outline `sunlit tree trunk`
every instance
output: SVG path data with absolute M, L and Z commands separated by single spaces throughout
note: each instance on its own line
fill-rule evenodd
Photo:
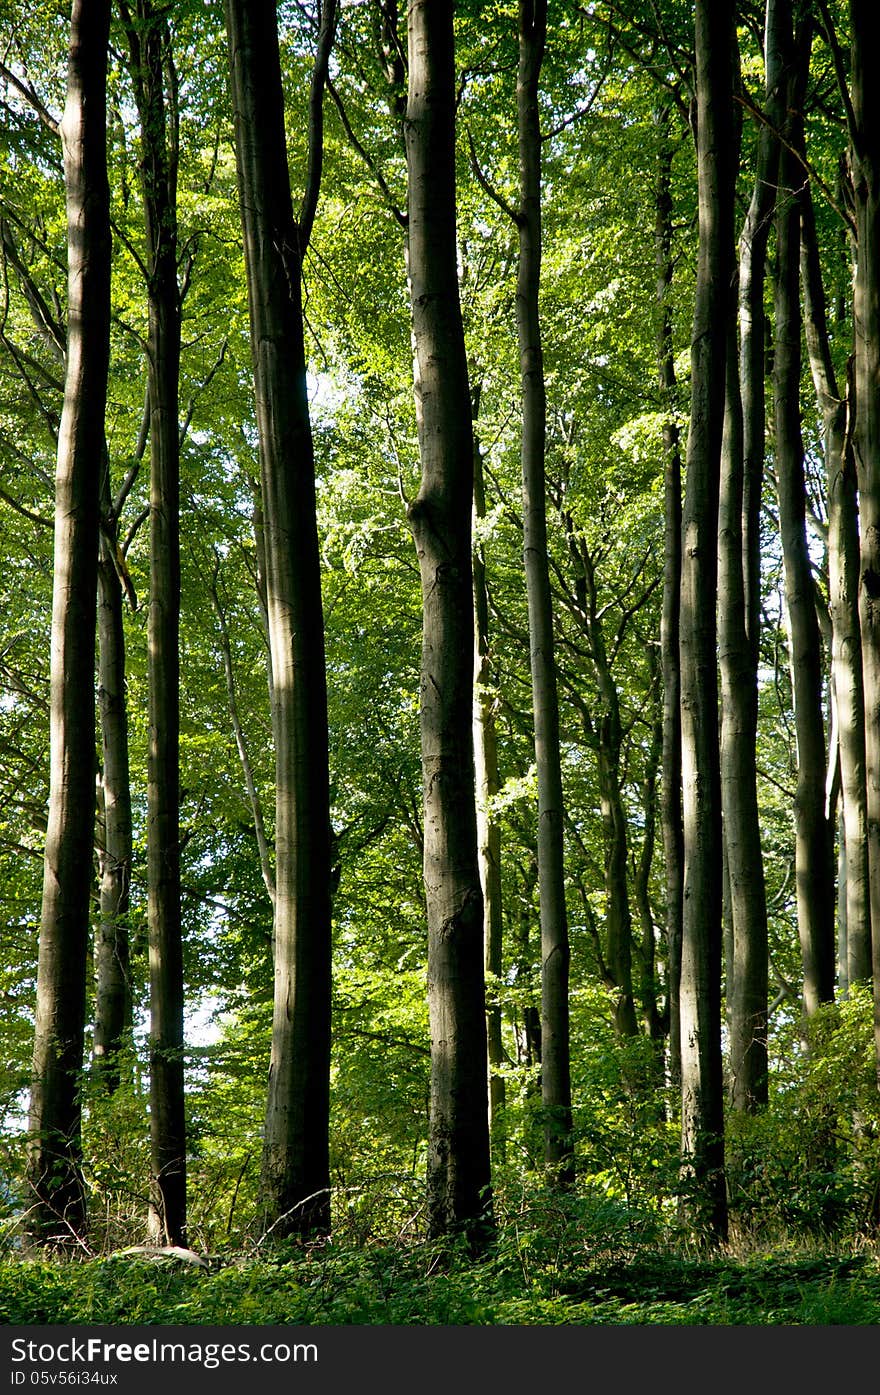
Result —
M 424 874 L 428 927 L 428 993 L 431 1042 L 430 1108 L 428 1150 L 428 1227 L 435 1238 L 463 1231 L 476 1249 L 485 1241 L 491 1222 L 491 1182 L 487 1107 L 487 1053 L 483 959 L 483 900 L 478 866 L 472 731 L 474 629 L 471 540 L 473 445 L 470 396 L 457 273 L 455 174 L 455 88 L 452 0 L 410 0 L 408 11 L 408 95 L 405 122 L 408 186 L 409 269 L 421 475 L 420 490 L 407 509 L 420 567 L 423 613 L 420 713 L 424 810 Z
M 294 221 L 286 146 L 276 7 L 270 0 L 225 0 L 237 162 L 247 275 L 256 408 L 260 445 L 266 602 L 269 628 L 276 769 L 274 966 L 274 1009 L 261 1184 L 262 1223 L 278 1238 L 329 1230 L 329 1095 L 331 952 L 331 867 L 326 674 L 313 445 L 307 395 L 301 273 L 318 195 L 322 145 L 321 102 L 335 23 L 335 6 L 325 5 L 312 86 L 308 181 L 300 218 Z
M 106 151 L 106 87 L 110 6 L 102 0 L 75 0 L 71 12 L 67 95 L 62 124 L 68 232 L 68 336 L 64 399 L 56 466 L 54 569 L 50 679 L 50 749 L 49 804 L 37 977 L 36 1021 L 29 1123 L 27 1230 L 42 1243 L 73 1243 L 83 1232 L 87 1213 L 80 1169 L 81 1106 L 79 1076 L 83 1063 L 86 974 L 92 864 L 96 769 L 94 672 L 100 484 L 109 357 L 111 249 Z

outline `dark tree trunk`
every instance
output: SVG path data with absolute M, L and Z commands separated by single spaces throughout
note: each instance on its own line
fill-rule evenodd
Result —
M 275 1236 L 306 1235 L 330 1229 L 329 1116 L 331 924 L 329 772 L 326 677 L 313 444 L 307 397 L 301 274 L 318 192 L 322 138 L 320 110 L 335 21 L 335 5 L 325 5 L 312 90 L 309 179 L 300 220 L 294 221 L 286 147 L 276 7 L 272 0 L 225 0 L 238 175 L 247 272 L 256 409 L 260 443 L 266 599 L 269 626 L 276 767 L 275 963 L 273 1028 L 261 1184 L 263 1222 Z
M 716 640 L 717 528 L 728 328 L 732 311 L 734 151 L 732 42 L 734 15 L 733 0 L 696 0 L 697 145 L 699 218 L 699 253 L 692 352 L 692 397 L 682 529 L 682 575 L 680 641 L 685 872 L 681 976 L 682 1150 L 685 1179 L 689 1179 L 688 1218 L 694 1231 L 710 1240 L 723 1240 L 728 1230 L 724 1171 L 723 1088 L 721 1046 L 721 876 L 722 853 Z
M 148 814 L 147 839 L 150 970 L 150 1120 L 153 1185 L 150 1228 L 161 1243 L 183 1244 L 186 1236 L 186 1135 L 184 1089 L 184 1003 L 180 893 L 179 772 L 179 645 L 180 588 L 178 396 L 181 342 L 181 309 L 177 275 L 177 222 L 176 199 L 177 128 L 176 93 L 166 91 L 165 73 L 170 70 L 170 40 L 165 9 L 151 0 L 137 0 L 133 13 L 120 3 L 129 46 L 133 84 L 141 129 L 141 178 L 145 215 L 148 281 L 148 374 L 150 409 L 150 587 L 148 621 L 149 679 Z
M 519 248 L 516 305 L 522 396 L 522 438 L 521 449 L 525 569 L 528 605 L 534 734 L 538 789 L 538 853 L 542 975 L 542 1099 L 545 1133 L 545 1160 L 555 1179 L 564 1186 L 573 1183 L 573 1164 L 568 989 L 570 957 L 565 893 L 563 802 L 558 703 L 546 521 L 545 451 L 546 437 L 546 396 L 539 312 L 542 239 L 541 218 L 541 147 L 539 83 L 546 38 L 546 0 L 520 0 L 517 100 L 520 173 Z
M 51 663 L 50 788 L 38 964 L 36 1022 L 29 1118 L 28 1180 L 32 1197 L 28 1205 L 27 1230 L 42 1243 L 74 1243 L 85 1227 L 86 1209 L 80 1167 L 81 1110 L 79 1076 L 83 1063 L 85 999 L 95 801 L 95 634 L 100 486 L 109 355 L 111 249 L 106 151 L 106 85 L 110 4 L 99 0 L 74 0 L 71 16 L 67 97 L 62 123 L 68 227 L 68 338 L 64 401 L 57 455 Z
M 670 1083 L 676 1090 L 681 1084 L 680 992 L 684 859 L 681 789 L 681 729 L 679 639 L 681 579 L 681 530 L 682 506 L 679 431 L 672 415 L 672 396 L 675 386 L 674 351 L 668 292 L 673 278 L 671 169 L 673 152 L 668 138 L 668 107 L 660 112 L 661 141 L 656 199 L 655 244 L 658 313 L 657 336 L 658 375 L 662 398 L 671 404 L 662 431 L 664 470 L 664 564 L 661 627 L 661 654 L 663 697 L 660 809 L 665 869 L 667 960 L 667 989 Z
M 422 485 L 408 512 L 419 563 L 422 589 L 423 629 L 420 714 L 424 803 L 424 873 L 428 926 L 428 986 L 431 1050 L 428 1188 L 428 1233 L 439 1237 L 464 1230 L 474 1247 L 483 1244 L 491 1223 L 491 1183 L 487 1107 L 487 1054 L 483 960 L 483 902 L 478 866 L 472 733 L 474 627 L 471 542 L 473 442 L 469 385 L 457 276 L 455 181 L 455 90 L 452 0 L 410 0 L 408 11 L 409 82 L 405 126 L 408 178 L 409 270 Z
M 809 35 L 801 33 L 789 64 L 787 142 L 781 153 L 776 224 L 777 244 L 777 271 L 775 288 L 774 425 L 779 518 L 783 555 L 797 745 L 797 784 L 795 802 L 795 858 L 798 925 L 804 972 L 803 1003 L 808 1016 L 833 998 L 835 965 L 833 835 L 825 809 L 826 750 L 822 704 L 823 684 L 822 646 L 815 601 L 815 583 L 807 544 L 804 457 L 800 415 L 801 327 L 799 284 L 800 250 L 800 211 L 797 193 L 803 178 L 802 169 L 788 146 L 799 144 L 800 111 L 809 57 Z

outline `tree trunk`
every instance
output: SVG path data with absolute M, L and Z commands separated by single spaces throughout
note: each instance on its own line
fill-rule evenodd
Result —
M 68 226 L 68 338 L 64 402 L 57 452 L 51 664 L 50 787 L 38 963 L 36 1022 L 29 1118 L 28 1180 L 33 1199 L 28 1208 L 27 1229 L 38 1242 L 74 1243 L 85 1227 L 86 1207 L 80 1168 L 81 1105 L 78 1077 L 83 1065 L 86 972 L 95 802 L 95 716 L 94 683 L 99 507 L 109 352 L 111 250 L 106 152 L 106 84 L 110 6 L 100 0 L 74 0 L 71 17 L 67 95 L 62 125 Z
M 855 356 L 854 369 L 855 409 L 853 443 L 858 478 L 861 531 L 861 568 L 859 598 L 862 644 L 866 738 L 866 766 L 875 1031 L 878 1072 L 880 1078 L 880 934 L 873 929 L 880 926 L 880 261 L 880 95 L 874 65 L 880 34 L 880 12 L 870 0 L 850 0 L 853 131 L 852 160 L 857 232 L 857 260 L 854 291 Z
M 335 21 L 335 6 L 325 5 L 315 70 L 310 135 L 310 178 L 299 222 L 294 222 L 286 148 L 276 6 L 269 0 L 225 0 L 239 189 L 246 259 L 257 421 L 260 443 L 266 593 L 270 641 L 276 769 L 275 961 L 273 1026 L 261 1183 L 262 1220 L 278 1238 L 330 1229 L 329 1116 L 331 929 L 329 772 L 326 676 L 313 444 L 308 406 L 301 284 L 302 257 L 308 243 L 320 171 L 320 106 Z
M 803 177 L 800 165 L 787 146 L 781 151 L 777 211 L 777 272 L 775 288 L 774 423 L 779 516 L 785 580 L 797 745 L 797 784 L 795 800 L 795 860 L 798 925 L 804 972 L 803 1003 L 808 1016 L 834 997 L 834 914 L 833 835 L 825 811 L 826 750 L 822 704 L 823 673 L 821 640 L 815 602 L 815 585 L 807 542 L 804 457 L 800 415 L 801 325 L 799 290 L 800 214 L 797 192 Z M 797 56 L 793 50 L 788 88 L 788 144 L 798 144 L 799 113 L 809 56 L 808 37 L 799 35 Z
M 573 1183 L 573 1165 L 568 990 L 570 957 L 565 893 L 563 803 L 557 684 L 553 636 L 553 619 L 547 546 L 545 473 L 546 397 L 539 312 L 542 239 L 541 220 L 541 148 L 539 82 L 546 38 L 546 0 L 520 0 L 517 102 L 520 173 L 519 246 L 516 309 L 522 395 L 522 468 L 524 555 L 528 605 L 534 734 L 538 789 L 538 852 L 542 974 L 542 1103 L 544 1114 L 546 1164 L 561 1185 Z
M 421 576 L 423 619 L 420 716 L 424 803 L 424 873 L 428 927 L 428 985 L 431 1055 L 428 1173 L 428 1227 L 433 1237 L 464 1231 L 475 1248 L 484 1243 L 491 1225 L 491 1183 L 487 1108 L 487 1054 L 483 960 L 483 903 L 478 864 L 472 732 L 474 628 L 471 541 L 473 446 L 469 384 L 457 276 L 455 184 L 455 90 L 452 0 L 410 0 L 408 11 L 409 82 L 405 126 L 408 179 L 409 267 L 421 473 L 420 490 L 408 510 Z
M 149 683 L 148 810 L 147 837 L 150 986 L 150 1122 L 153 1183 L 150 1231 L 161 1244 L 184 1244 L 186 1236 L 186 1136 L 184 1090 L 184 1004 L 180 891 L 179 779 L 179 643 L 180 588 L 178 398 L 182 310 L 177 280 L 177 223 L 176 198 L 177 118 L 174 94 L 166 92 L 165 75 L 171 52 L 166 13 L 151 0 L 137 0 L 134 14 L 121 4 L 130 55 L 132 77 L 141 130 L 141 182 L 144 202 L 148 277 L 148 375 L 150 406 L 150 589 L 148 619 Z
M 678 427 L 672 416 L 672 396 L 675 386 L 674 350 L 668 293 L 673 278 L 671 169 L 673 152 L 668 138 L 669 110 L 664 106 L 660 111 L 661 140 L 656 198 L 655 243 L 658 318 L 657 331 L 658 376 L 662 399 L 671 405 L 662 429 L 664 472 L 664 563 L 661 626 L 661 656 L 663 695 L 660 813 L 664 853 L 666 901 L 667 985 L 670 1083 L 675 1090 L 681 1085 L 680 990 L 684 860 L 681 796 L 681 729 L 679 640 L 681 577 L 681 521 L 682 517 L 681 464 Z
M 501 832 L 492 804 L 499 790 L 495 704 L 492 692 L 488 600 L 485 563 L 482 546 L 476 545 L 473 554 L 473 574 L 475 630 L 474 691 L 474 741 L 478 851 L 484 907 L 484 965 L 486 973 L 498 984 L 502 975 L 503 921 L 503 900 L 501 874 Z M 501 1071 L 505 1058 L 502 1036 L 502 1012 L 497 1000 L 497 985 L 486 1011 L 489 1072 L 489 1116 L 492 1145 L 501 1159 L 504 1155 L 504 1130 L 505 1080 Z M 474 446 L 474 518 L 481 521 L 485 516 L 485 495 L 482 457 L 475 427 Z M 476 422 L 480 391 L 474 388 L 474 422 Z
M 727 962 L 727 999 L 730 1028 L 730 1097 L 734 1108 L 749 1113 L 767 1103 L 768 945 L 765 887 L 756 784 L 760 602 L 760 518 L 766 431 L 764 375 L 764 290 L 767 242 L 772 218 L 779 153 L 777 134 L 785 111 L 781 41 L 790 18 L 789 0 L 768 0 L 765 30 L 765 106 L 767 117 L 758 134 L 754 186 L 740 241 L 739 270 L 740 349 L 737 361 L 735 334 L 731 334 L 728 369 L 725 443 L 719 523 L 719 645 L 722 687 L 721 777 L 727 875 L 729 879 L 732 954 Z
M 682 1128 L 683 1168 L 691 1190 L 685 1209 L 694 1232 L 712 1241 L 727 1237 L 727 1208 L 724 1173 L 723 1090 L 721 1044 L 721 874 L 722 853 L 716 651 L 717 528 L 728 328 L 732 308 L 734 148 L 732 46 L 734 11 L 732 0 L 696 0 L 697 131 L 699 247 L 692 355 L 692 397 L 682 529 L 682 575 L 680 641 L 685 872 L 681 980 Z
M 101 535 L 98 577 L 98 696 L 102 749 L 100 789 L 102 813 L 102 837 L 98 852 L 99 884 L 99 917 L 94 954 L 96 989 L 93 1061 L 110 1094 L 120 1084 L 119 1052 L 132 1025 L 132 1004 L 130 988 L 128 920 L 132 857 L 132 823 L 129 766 L 128 723 L 125 690 L 125 645 L 123 627 L 123 591 L 112 549 L 117 546 L 115 521 L 110 518 L 108 477 L 104 505 L 105 528 Z
M 806 340 L 815 390 L 823 417 L 828 507 L 829 605 L 832 625 L 831 676 L 837 719 L 842 808 L 840 831 L 839 926 L 839 938 L 843 952 L 839 957 L 841 991 L 853 983 L 871 981 L 871 932 L 862 650 L 858 602 L 859 576 L 859 511 L 855 463 L 846 423 L 853 403 L 841 395 L 833 365 L 812 198 L 808 183 L 801 191 L 801 272 Z

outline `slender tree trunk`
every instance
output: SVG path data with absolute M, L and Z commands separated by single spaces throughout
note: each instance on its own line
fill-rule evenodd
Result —
M 428 1179 L 428 1226 L 433 1237 L 463 1231 L 477 1249 L 485 1240 L 491 1224 L 491 1181 L 487 1108 L 487 1052 L 483 963 L 483 901 L 478 866 L 472 733 L 474 628 L 471 539 L 471 509 L 474 455 L 470 396 L 457 273 L 455 181 L 455 88 L 452 0 L 410 0 L 408 7 L 409 82 L 405 126 L 408 179 L 409 267 L 421 473 L 420 489 L 408 512 L 421 574 L 423 623 L 420 714 L 424 805 L 424 873 L 428 926 L 428 989 L 431 1049 Z
M 116 540 L 115 522 L 110 523 L 108 507 L 104 506 L 105 530 L 101 535 L 98 577 L 98 696 L 102 749 L 101 795 L 103 835 L 98 854 L 99 882 L 99 917 L 94 954 L 96 990 L 93 1054 L 95 1066 L 111 1094 L 120 1082 L 119 1052 L 132 1025 L 132 1004 L 130 988 L 128 919 L 132 858 L 132 823 L 129 766 L 128 722 L 125 689 L 125 644 L 123 628 L 123 590 L 112 553 Z
M 717 527 L 728 327 L 732 307 L 734 148 L 732 45 L 734 10 L 732 0 L 696 0 L 697 143 L 699 220 L 699 253 L 692 353 L 692 397 L 682 529 L 682 575 L 680 641 L 685 872 L 681 978 L 682 1150 L 685 1177 L 690 1179 L 691 1194 L 686 1208 L 693 1231 L 713 1241 L 725 1238 L 728 1227 L 724 1172 L 723 1093 L 721 1045 L 721 881 L 722 846 L 716 656 Z
M 765 891 L 756 784 L 757 672 L 746 632 L 742 526 L 743 474 L 743 424 L 735 328 L 731 320 L 727 367 L 727 387 L 719 519 L 719 597 L 718 616 L 722 703 L 721 752 L 721 788 L 733 958 L 727 962 L 727 1000 L 730 1025 L 730 1097 L 734 1108 L 750 1113 L 767 1102 L 768 945 Z
M 839 937 L 843 952 L 839 957 L 841 991 L 856 982 L 871 981 L 871 930 L 868 852 L 864 704 L 861 633 L 858 604 L 859 574 L 859 531 L 856 468 L 846 424 L 853 403 L 840 393 L 832 358 L 812 198 L 808 183 L 801 191 L 801 273 L 806 341 L 814 384 L 823 419 L 828 503 L 829 604 L 832 624 L 831 675 L 837 719 L 842 806 L 840 828 Z
M 681 731 L 679 637 L 681 579 L 681 529 L 682 515 L 681 462 L 678 427 L 673 419 L 671 403 L 675 382 L 672 318 L 667 296 L 673 278 L 671 169 L 673 152 L 668 138 L 669 111 L 666 106 L 660 112 L 661 132 L 655 218 L 655 262 L 657 273 L 657 351 L 659 383 L 663 400 L 671 404 L 662 429 L 664 472 L 664 566 L 661 626 L 661 654 L 663 697 L 660 810 L 665 866 L 667 961 L 667 996 L 669 1027 L 669 1073 L 671 1085 L 677 1090 L 681 1085 L 680 992 L 684 859 L 681 795 Z
M 497 743 L 490 654 L 489 611 L 485 562 L 482 545 L 475 545 L 473 556 L 473 576 L 475 625 L 474 698 L 474 741 L 478 851 L 484 906 L 484 968 L 496 983 L 500 982 L 503 965 L 503 902 L 501 872 L 501 831 L 491 803 L 499 791 Z M 505 1058 L 502 1035 L 502 1012 L 497 1000 L 497 989 L 486 1007 L 489 1072 L 489 1118 L 492 1144 L 501 1159 L 504 1155 L 504 1128 L 505 1080 L 501 1070 Z M 482 457 L 476 433 L 476 423 L 480 393 L 474 388 L 474 518 L 478 521 L 485 517 L 485 495 Z
M 301 286 L 302 256 L 308 243 L 320 179 L 321 102 L 335 23 L 335 6 L 326 3 L 313 80 L 309 154 L 310 172 L 301 217 L 294 222 L 285 139 L 283 96 L 275 4 L 270 0 L 225 0 L 239 187 L 246 259 L 257 420 L 260 443 L 266 593 L 270 641 L 276 768 L 275 962 L 273 1027 L 261 1183 L 263 1221 L 279 1238 L 330 1229 L 329 1114 L 331 930 L 329 769 L 326 676 L 313 444 L 308 406 Z
M 789 630 L 798 763 L 795 805 L 795 856 L 798 923 L 804 971 L 804 1006 L 808 1016 L 833 998 L 835 962 L 833 836 L 825 811 L 826 752 L 822 703 L 823 675 L 821 639 L 815 605 L 815 585 L 807 542 L 804 458 L 800 416 L 801 324 L 799 289 L 800 213 L 797 192 L 803 177 L 801 167 L 788 147 L 781 151 L 777 221 L 777 272 L 775 290 L 774 421 L 778 500 Z M 793 51 L 787 104 L 789 144 L 795 144 L 810 44 L 802 33 L 796 58 Z
M 748 1113 L 767 1103 L 768 943 L 766 901 L 756 782 L 760 600 L 760 516 L 765 446 L 764 288 L 767 244 L 773 213 L 779 148 L 776 134 L 785 111 L 781 39 L 790 9 L 789 0 L 767 0 L 765 30 L 765 105 L 768 121 L 758 132 L 755 182 L 740 241 L 739 270 L 739 357 L 734 333 L 730 333 L 724 454 L 719 522 L 719 646 L 722 687 L 721 771 L 726 863 L 729 877 L 732 956 L 727 963 L 727 1000 L 730 1025 L 730 1097 L 734 1108 Z
M 853 442 L 859 488 L 861 567 L 859 594 L 865 703 L 867 809 L 872 929 L 880 926 L 880 260 L 880 90 L 874 64 L 880 38 L 880 12 L 870 0 L 850 0 L 853 131 L 852 159 L 857 231 L 857 260 L 854 293 L 855 354 L 854 369 L 855 408 Z M 875 1038 L 880 1078 L 880 933 L 872 933 Z
M 539 313 L 542 238 L 541 221 L 541 148 L 539 84 L 546 37 L 547 0 L 520 0 L 517 100 L 520 173 L 519 248 L 516 307 L 522 393 L 522 439 L 521 448 L 525 568 L 528 604 L 533 713 L 538 789 L 538 852 L 542 974 L 542 1099 L 544 1114 L 546 1163 L 560 1184 L 569 1186 L 574 1179 L 573 1162 L 568 993 L 570 955 L 565 894 L 563 802 L 558 703 L 546 521 L 545 451 L 546 441 L 546 397 Z
M 148 810 L 147 839 L 150 982 L 150 1122 L 153 1183 L 150 1230 L 162 1243 L 183 1244 L 186 1236 L 186 1134 L 184 1088 L 184 993 L 180 894 L 179 771 L 179 640 L 180 588 L 178 399 L 181 341 L 181 309 L 177 275 L 177 227 L 176 194 L 177 124 L 175 92 L 166 90 L 165 74 L 170 70 L 170 40 L 165 11 L 152 0 L 137 0 L 133 13 L 121 3 L 141 130 L 141 182 L 144 201 L 148 272 L 148 374 L 150 406 L 150 584 L 148 620 L 149 683 Z
M 42 1243 L 75 1241 L 85 1227 L 86 1205 L 79 1163 L 81 1115 L 79 1076 L 83 1062 L 86 973 L 95 799 L 95 715 L 94 684 L 99 508 L 109 350 L 111 248 L 106 153 L 106 85 L 110 4 L 99 0 L 74 0 L 71 17 L 67 95 L 62 125 L 68 226 L 68 338 L 64 401 L 57 453 L 51 662 L 50 790 L 38 963 L 36 1021 L 29 1119 L 28 1181 L 33 1198 L 26 1221 L 31 1235 Z

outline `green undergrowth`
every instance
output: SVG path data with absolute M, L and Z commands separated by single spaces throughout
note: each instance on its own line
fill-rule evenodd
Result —
M 452 1257 L 441 1266 L 430 1248 L 377 1245 L 359 1248 L 328 1243 L 302 1251 L 277 1253 L 269 1257 L 215 1256 L 205 1268 L 170 1259 L 116 1255 L 101 1259 L 49 1261 L 16 1257 L 0 1262 L 0 1321 L 8 1324 L 427 1325 L 663 1324 L 668 1325 L 870 1325 L 880 1322 L 880 1265 L 873 1254 L 781 1253 L 747 1257 L 694 1258 L 659 1250 L 559 1267 L 553 1263 L 529 1268 L 502 1250 L 476 1264 Z

